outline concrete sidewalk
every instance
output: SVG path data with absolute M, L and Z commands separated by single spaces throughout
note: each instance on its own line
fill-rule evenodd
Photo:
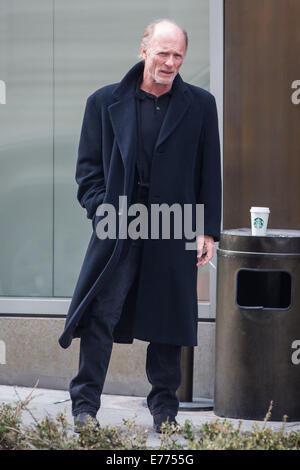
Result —
M 102 426 L 111 425 L 123 425 L 122 419 L 134 419 L 136 424 L 144 426 L 148 431 L 148 436 L 147 445 L 150 447 L 159 447 L 160 443 L 160 435 L 154 432 L 152 428 L 152 417 L 144 404 L 146 397 L 136 397 L 104 394 L 102 397 L 102 404 L 97 416 Z M 28 407 L 34 417 L 39 421 L 48 414 L 51 417 L 55 418 L 58 413 L 65 411 L 69 423 L 73 426 L 73 418 L 71 414 L 71 404 L 68 391 L 37 388 L 34 389 L 25 387 L 0 385 L 0 402 L 11 403 L 15 402 L 20 399 L 25 399 L 33 390 L 32 397 Z M 185 420 L 190 420 L 196 428 L 204 423 L 223 419 L 216 416 L 213 411 L 186 411 L 180 410 L 176 419 L 180 424 L 184 424 Z M 259 423 L 262 427 L 263 421 L 242 420 L 241 430 L 251 430 L 254 423 Z M 285 431 L 300 431 L 300 422 L 291 422 L 285 424 Z M 29 412 L 24 411 L 23 416 L 23 424 L 26 426 L 33 423 L 33 418 Z M 266 427 L 270 427 L 276 430 L 282 426 L 282 422 L 268 422 Z M 238 425 L 240 420 L 227 418 L 226 420 Z

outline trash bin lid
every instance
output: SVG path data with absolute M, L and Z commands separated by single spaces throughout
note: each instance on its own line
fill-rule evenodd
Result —
M 267 232 L 265 236 L 252 236 L 251 228 L 236 228 L 238 229 L 223 230 L 221 234 L 219 245 L 219 249 L 231 251 L 253 252 L 272 253 L 291 253 L 300 254 L 300 230 L 276 229 L 267 229 Z

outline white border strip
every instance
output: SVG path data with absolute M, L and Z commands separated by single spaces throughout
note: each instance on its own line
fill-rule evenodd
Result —
M 210 61 L 210 91 L 215 97 L 217 106 L 219 123 L 219 127 L 221 154 L 222 182 L 223 180 L 223 108 L 224 86 L 224 4 L 224 0 L 210 0 L 209 17 L 209 27 Z M 209 281 L 210 289 L 210 302 L 198 302 L 198 318 L 215 318 L 216 314 L 216 270 L 210 266 L 210 277 Z M 222 210 L 222 215 L 221 228 L 223 228 L 223 207 Z M 216 267 L 216 254 L 215 256 L 213 262 Z
M 10 297 L 0 297 L 0 312 L 1 316 L 6 315 L 18 314 L 23 315 L 41 315 L 66 315 L 71 299 L 69 298 L 46 298 Z
M 210 35 L 210 91 L 215 96 L 218 112 L 221 149 L 222 175 L 223 175 L 223 108 L 224 86 L 224 15 L 223 0 L 210 0 L 210 29 L 209 27 Z

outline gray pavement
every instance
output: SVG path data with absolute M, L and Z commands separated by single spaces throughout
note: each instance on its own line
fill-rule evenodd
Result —
M 32 391 L 32 398 L 28 406 L 31 413 L 23 411 L 23 425 L 27 426 L 33 423 L 34 419 L 41 420 L 44 416 L 48 415 L 55 418 L 58 413 L 65 412 L 69 423 L 73 426 L 73 418 L 71 414 L 71 404 L 68 391 L 37 388 L 34 389 L 25 387 L 0 385 L 0 402 L 11 403 L 15 402 L 19 399 L 25 399 Z M 148 433 L 147 446 L 157 448 L 160 444 L 160 436 L 153 431 L 152 426 L 152 417 L 144 404 L 146 397 L 138 397 L 102 394 L 101 407 L 98 413 L 97 417 L 101 425 L 123 426 L 123 418 L 128 419 L 134 419 L 136 424 L 141 425 L 147 429 Z M 223 419 L 216 416 L 213 411 L 186 411 L 180 410 L 176 419 L 180 424 L 184 424 L 185 420 L 190 420 L 196 428 L 204 423 Z M 254 423 L 257 423 L 262 426 L 264 422 L 260 421 L 242 420 L 241 430 L 251 430 Z M 300 422 L 290 422 L 285 425 L 285 431 L 300 431 Z M 270 427 L 275 430 L 281 428 L 282 422 L 268 422 L 266 427 Z M 238 425 L 241 420 L 225 418 L 226 420 Z

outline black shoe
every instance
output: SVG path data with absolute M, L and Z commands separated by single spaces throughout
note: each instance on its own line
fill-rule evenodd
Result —
M 91 414 L 86 412 L 82 412 L 77 415 L 74 416 L 74 432 L 76 433 L 80 433 L 82 429 L 87 423 L 88 420 L 95 424 L 95 429 L 97 429 L 100 427 L 99 423 L 96 418 L 96 417 L 91 415 Z
M 165 413 L 163 414 L 157 414 L 153 416 L 153 426 L 154 430 L 158 433 L 160 433 L 162 432 L 161 427 L 164 422 L 168 422 L 171 424 L 178 425 L 178 423 L 175 418 L 175 416 L 169 415 Z

